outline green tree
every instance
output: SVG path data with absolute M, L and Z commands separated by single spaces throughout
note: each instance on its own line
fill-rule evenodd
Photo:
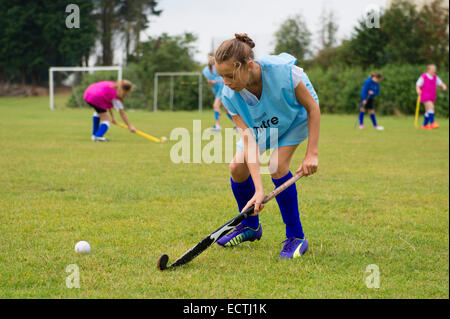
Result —
M 417 31 L 416 24 L 419 18 L 419 14 L 416 5 L 405 0 L 401 0 L 399 1 L 394 1 L 389 9 L 385 12 L 381 26 L 381 32 L 386 35 L 387 41 L 384 47 L 383 53 L 385 62 L 390 63 L 406 63 L 415 64 L 424 62 L 419 53 L 423 40 Z
M 199 67 L 198 63 L 194 61 L 193 56 L 195 52 L 195 45 L 197 38 L 193 33 L 185 33 L 181 35 L 171 36 L 164 33 L 157 37 L 150 38 L 146 41 L 141 43 L 140 48 L 130 60 L 138 65 L 136 77 L 136 79 L 141 85 L 144 95 L 149 97 L 152 101 L 153 78 L 155 72 L 197 71 Z M 187 98 L 186 103 L 193 99 Z M 161 90 L 164 90 L 164 85 L 162 85 Z M 193 105 L 196 105 L 194 101 Z
M 118 21 L 115 12 L 118 0 L 95 0 L 96 6 L 96 13 L 95 17 L 97 18 L 99 26 L 100 40 L 101 45 L 102 49 L 102 54 L 99 60 L 101 64 L 105 66 L 113 64 L 113 39 L 115 30 L 118 28 Z
M 448 8 L 444 6 L 442 0 L 435 0 L 418 9 L 415 4 L 405 0 L 397 0 L 384 12 L 379 12 L 380 22 L 380 28 L 372 28 L 366 25 L 366 16 L 360 19 L 348 43 L 353 55 L 352 64 L 366 68 L 370 66 L 379 67 L 389 64 L 419 64 L 434 63 L 448 68 L 449 46 L 449 33 L 448 29 L 449 15 Z
M 449 64 L 449 10 L 448 6 L 444 6 L 443 0 L 436 0 L 423 6 L 418 15 L 415 28 L 418 35 L 422 41 L 421 45 L 418 51 L 419 58 L 426 63 L 434 63 L 448 70 Z
M 62 0 L 46 1 L 33 1 L 17 0 L 12 3 L 4 0 L 0 0 L 0 7 L 7 9 L 0 14 L 2 24 L 0 42 L 0 61 L 3 69 L 9 79 L 19 78 L 23 84 L 31 80 L 34 85 L 40 82 L 48 75 L 48 67 L 52 65 L 74 65 L 81 64 L 84 56 L 88 55 L 95 42 L 95 25 L 90 16 L 93 7 L 91 1 L 85 0 L 74 0 L 70 3 L 78 5 L 80 10 L 80 28 L 68 29 L 66 25 L 66 11 L 67 1 Z
M 123 38 L 125 41 L 125 46 L 126 60 L 130 56 L 132 52 L 138 49 L 140 42 L 140 33 L 147 28 L 150 22 L 149 17 L 152 15 L 160 15 L 162 11 L 156 9 L 158 4 L 156 0 L 94 0 L 95 8 L 95 18 L 98 23 L 99 33 L 101 34 L 100 41 L 102 49 L 102 54 L 99 60 L 102 65 L 109 65 L 113 64 L 114 54 L 114 41 Z M 131 47 L 134 43 L 134 48 Z
M 321 13 L 319 20 L 320 25 L 319 30 L 319 36 L 321 47 L 320 49 L 327 49 L 332 47 L 337 44 L 337 37 L 336 37 L 338 29 L 338 25 L 336 22 L 337 17 L 336 17 L 335 13 L 331 10 L 328 11 L 324 8 Z
M 348 44 L 353 53 L 354 60 L 353 64 L 359 65 L 365 67 L 372 65 L 379 66 L 384 65 L 386 61 L 384 54 L 384 49 L 388 42 L 388 38 L 384 31 L 380 28 L 374 28 L 367 25 L 367 17 L 365 16 L 358 21 L 358 25 L 354 29 L 351 38 Z M 383 22 L 383 12 L 378 12 L 381 21 L 381 25 Z
M 118 7 L 119 5 L 118 16 L 120 24 L 120 30 L 125 40 L 125 51 L 127 60 L 131 53 L 136 51 L 139 49 L 141 32 L 148 27 L 150 22 L 149 17 L 152 15 L 159 16 L 163 10 L 156 9 L 158 3 L 154 0 L 119 0 Z
M 284 52 L 294 55 L 297 59 L 302 60 L 310 56 L 311 52 L 310 46 L 311 42 L 311 38 L 312 34 L 308 29 L 304 19 L 301 14 L 297 14 L 285 20 L 278 29 L 275 34 L 275 46 L 274 53 L 277 54 Z

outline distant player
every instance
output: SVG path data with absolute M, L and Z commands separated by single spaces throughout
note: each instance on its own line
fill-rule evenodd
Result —
M 221 112 L 220 107 L 222 104 L 222 90 L 224 86 L 222 77 L 218 74 L 216 68 L 214 64 L 214 58 L 213 54 L 208 54 L 208 66 L 205 67 L 202 72 L 207 80 L 208 84 L 212 85 L 212 88 L 215 98 L 213 105 L 215 120 L 215 124 L 211 130 L 219 131 L 221 130 L 220 121 Z M 227 111 L 227 116 L 232 120 L 231 116 Z
M 384 130 L 384 127 L 377 124 L 374 107 L 374 101 L 375 97 L 379 95 L 380 87 L 379 83 L 382 79 L 382 74 L 379 72 L 373 72 L 365 81 L 361 90 L 360 95 L 361 99 L 360 100 L 359 129 L 363 130 L 367 128 L 364 125 L 364 117 L 366 109 L 369 111 L 370 117 L 372 121 L 374 128 L 378 130 Z
M 129 130 L 134 133 L 136 130 L 129 122 L 124 109 L 123 103 L 124 99 L 132 90 L 132 83 L 127 80 L 120 80 L 116 82 L 110 81 L 104 81 L 92 84 L 85 91 L 84 96 L 84 100 L 95 110 L 93 116 L 93 128 L 91 137 L 92 141 L 108 141 L 104 136 L 108 129 L 111 122 L 116 123 L 112 109 L 116 108 L 124 121 L 128 126 Z M 109 111 L 110 118 L 108 115 Z
M 222 98 L 224 105 L 230 113 L 242 139 L 237 143 L 237 151 L 230 165 L 231 187 L 240 212 L 255 204 L 254 214 L 248 217 L 231 232 L 218 240 L 218 244 L 225 247 L 232 247 L 247 241 L 259 240 L 262 235 L 262 227 L 259 221 L 258 213 L 263 209 L 262 203 L 264 195 L 260 170 L 259 154 L 267 149 L 273 149 L 269 164 L 269 170 L 276 188 L 291 178 L 290 163 L 293 155 L 299 144 L 308 138 L 307 153 L 295 173 L 302 173 L 306 176 L 316 173 L 318 165 L 318 142 L 320 122 L 320 112 L 317 95 L 304 70 L 296 66 L 296 58 L 286 53 L 266 56 L 255 61 L 252 48 L 256 45 L 246 34 L 235 34 L 235 38 L 222 42 L 215 54 L 215 61 L 218 72 L 223 77 L 225 85 Z M 296 185 L 293 184 L 278 195 L 276 199 L 284 222 L 286 239 L 279 258 L 298 258 L 308 250 L 308 243 L 304 234 L 300 218 Z
M 433 63 L 427 66 L 426 73 L 423 73 L 419 78 L 416 83 L 416 90 L 418 95 L 420 95 L 420 102 L 424 104 L 425 108 L 424 120 L 423 124 L 422 129 L 427 130 L 435 129 L 439 127 L 439 123 L 435 122 L 434 115 L 434 103 L 436 99 L 436 87 L 440 86 L 445 92 L 447 88 L 446 85 L 442 81 L 436 74 L 436 67 Z

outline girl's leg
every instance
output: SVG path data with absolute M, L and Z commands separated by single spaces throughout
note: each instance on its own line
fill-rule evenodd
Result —
M 96 111 L 94 111 L 93 116 L 93 127 L 92 134 L 94 137 L 99 127 L 100 123 L 100 117 Z
M 232 190 L 238 205 L 239 211 L 243 209 L 247 203 L 253 196 L 255 192 L 255 187 L 248 168 L 244 158 L 244 151 L 238 151 L 229 166 L 231 177 L 231 184 Z M 250 216 L 242 222 L 246 226 L 255 229 L 257 229 L 259 225 L 259 219 L 258 215 L 254 216 Z
M 429 120 L 429 125 L 430 123 L 431 128 L 437 128 L 440 126 L 435 122 L 434 115 L 434 104 L 432 101 L 428 101 L 424 103 L 425 105 Z
M 427 127 L 429 124 L 429 116 L 428 112 L 429 106 L 429 102 L 424 102 L 425 110 L 424 117 L 423 128 L 427 128 Z
M 100 138 L 104 136 L 104 135 L 107 131 L 110 125 L 110 120 L 109 116 L 107 112 L 102 112 L 104 113 L 99 113 L 100 121 L 101 123 L 96 133 L 95 132 L 95 137 Z
M 293 184 L 278 195 L 276 198 L 283 220 L 286 226 L 286 237 L 289 238 L 295 237 L 303 240 L 304 236 L 299 214 L 297 191 L 296 184 Z M 292 146 L 286 146 L 277 148 L 273 153 L 270 160 L 269 166 L 272 177 L 272 181 L 277 188 L 293 176 L 289 169 L 291 159 L 297 147 L 297 144 Z
M 293 184 L 275 197 L 279 206 L 283 221 L 286 226 L 286 239 L 282 250 L 279 256 L 281 258 L 297 258 L 304 254 L 308 248 L 308 243 L 304 235 L 299 214 L 297 193 L 296 184 Z M 297 145 L 292 146 L 280 147 L 273 153 L 269 164 L 271 170 L 273 182 L 277 188 L 293 176 L 289 169 L 290 162 Z
M 377 127 L 377 123 L 375 113 L 376 112 L 372 109 L 369 110 L 370 117 L 374 127 Z
M 253 196 L 255 192 L 255 189 L 253 181 L 246 163 L 245 163 L 243 151 L 238 151 L 230 164 L 231 182 L 231 187 L 240 211 L 244 208 L 247 203 Z M 224 236 L 217 241 L 218 244 L 222 246 L 229 247 L 235 246 L 245 241 L 250 241 L 259 240 L 262 235 L 262 228 L 259 222 L 259 215 L 254 216 L 249 216 L 230 233 Z
M 220 126 L 220 116 L 221 112 L 220 110 L 221 100 L 217 98 L 214 101 L 213 106 L 215 118 L 215 125 L 218 129 Z
M 364 125 L 364 119 L 365 109 L 364 107 L 360 107 L 359 119 L 359 123 L 360 127 Z

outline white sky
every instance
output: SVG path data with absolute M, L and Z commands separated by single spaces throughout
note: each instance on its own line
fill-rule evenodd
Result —
M 364 14 L 368 8 L 375 6 L 386 7 L 386 0 L 252 0 L 160 0 L 157 7 L 163 10 L 160 17 L 151 16 L 149 28 L 143 32 L 140 39 L 144 40 L 149 36 L 156 36 L 164 32 L 170 35 L 176 35 L 185 32 L 192 32 L 198 36 L 197 44 L 199 52 L 195 56 L 195 60 L 206 64 L 207 54 L 211 49 L 212 38 L 217 42 L 234 37 L 234 33 L 247 33 L 255 42 L 255 54 L 258 58 L 263 55 L 270 54 L 274 47 L 273 35 L 284 20 L 290 16 L 301 12 L 309 29 L 313 34 L 313 39 L 316 38 L 320 23 L 319 18 L 323 8 L 333 11 L 337 19 L 338 28 L 338 39 L 349 38 L 356 23 Z

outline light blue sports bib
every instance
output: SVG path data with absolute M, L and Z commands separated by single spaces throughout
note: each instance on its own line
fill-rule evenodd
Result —
M 215 98 L 221 98 L 224 85 L 223 83 L 223 79 L 218 73 L 214 65 L 213 68 L 212 73 L 210 70 L 208 66 L 206 66 L 202 71 L 203 75 L 209 80 L 212 81 L 216 81 L 217 83 L 212 86 L 212 88 Z
M 292 67 L 297 61 L 294 57 L 286 53 L 282 53 L 277 56 L 266 56 L 256 61 L 261 67 L 263 86 L 262 93 L 258 103 L 253 106 L 248 105 L 239 93 L 232 90 L 225 85 L 222 94 L 222 101 L 225 107 L 231 112 L 239 115 L 251 130 L 258 143 L 260 150 L 270 149 L 282 146 L 297 145 L 307 138 L 308 132 L 307 113 L 305 109 L 296 99 L 292 78 Z M 318 102 L 318 97 L 313 87 L 306 74 L 303 73 L 301 79 L 314 99 Z M 241 140 L 238 144 L 238 149 L 243 149 Z

